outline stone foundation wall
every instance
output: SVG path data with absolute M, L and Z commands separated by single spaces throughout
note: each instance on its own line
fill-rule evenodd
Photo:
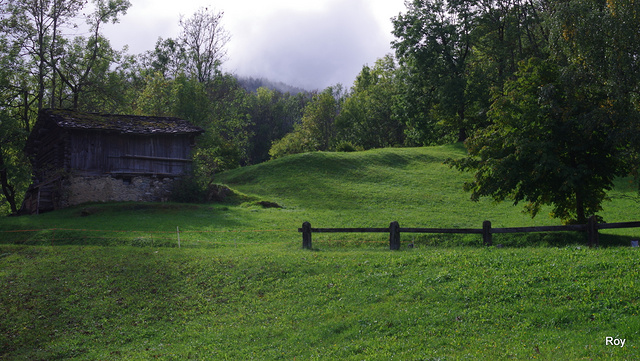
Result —
M 144 202 L 163 202 L 169 199 L 174 180 L 170 178 L 142 177 L 136 177 L 120 179 L 107 176 L 102 177 L 71 177 L 65 182 L 65 186 L 62 192 L 62 206 L 67 207 L 89 202 L 131 201 Z

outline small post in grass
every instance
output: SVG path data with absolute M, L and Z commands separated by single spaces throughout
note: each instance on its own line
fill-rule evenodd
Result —
M 396 221 L 390 223 L 389 231 L 390 233 L 390 250 L 399 250 L 400 248 L 400 227 L 398 222 Z
M 491 226 L 491 222 L 487 220 L 483 222 L 483 227 L 482 231 L 483 237 L 483 241 L 486 246 L 492 246 L 492 239 Z
M 302 225 L 303 246 L 303 249 L 312 249 L 312 241 L 311 224 L 308 222 L 304 222 Z
M 178 248 L 180 248 L 180 237 L 179 226 L 177 226 L 177 236 L 178 244 Z

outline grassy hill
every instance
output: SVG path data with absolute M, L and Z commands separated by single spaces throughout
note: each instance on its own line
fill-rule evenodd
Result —
M 383 222 L 397 220 L 404 224 L 451 227 L 479 226 L 484 219 L 492 220 L 496 226 L 506 226 L 559 223 L 543 212 L 534 220 L 521 212 L 522 205 L 515 207 L 509 202 L 496 204 L 490 200 L 472 202 L 468 193 L 462 191 L 462 184 L 471 178 L 471 174 L 459 172 L 443 164 L 446 159 L 461 157 L 465 151 L 461 145 L 418 148 L 381 149 L 352 153 L 339 153 L 323 152 L 302 154 L 283 158 L 255 166 L 242 168 L 221 174 L 219 181 L 243 192 L 275 200 L 288 208 L 299 210 L 303 209 L 310 215 L 317 212 L 327 216 L 326 222 L 344 224 L 358 222 L 368 226 L 378 225 Z M 637 203 L 627 198 L 636 194 L 636 188 L 626 180 L 620 180 L 615 191 L 611 192 L 614 201 L 605 203 L 604 218 L 610 221 L 621 221 L 640 215 L 636 209 Z
M 559 223 L 542 215 L 533 220 L 520 212 L 521 207 L 484 201 L 474 203 L 459 189 L 466 176 L 441 164 L 447 158 L 464 154 L 459 145 L 427 148 L 377 150 L 355 153 L 312 153 L 293 156 L 220 174 L 217 180 L 239 192 L 225 203 L 204 205 L 119 203 L 89 205 L 36 216 L 3 218 L 0 227 L 0 360 L 100 359 L 325 360 L 590 359 L 640 359 L 639 287 L 640 265 L 636 249 L 611 245 L 626 244 L 636 229 L 609 236 L 607 248 L 587 249 L 581 234 L 496 236 L 495 242 L 509 245 L 504 248 L 482 248 L 478 236 L 403 236 L 403 242 L 415 241 L 417 246 L 390 252 L 385 234 L 343 235 L 314 235 L 314 251 L 301 250 L 301 236 L 296 230 L 305 220 L 317 227 L 386 227 L 393 219 L 408 227 L 478 227 L 487 218 L 497 226 L 553 225 Z M 621 179 L 602 215 L 609 221 L 626 221 L 639 219 L 632 185 Z M 606 337 L 625 339 L 625 347 L 606 345 Z M 263 208 L 260 200 L 275 202 L 284 208 Z M 176 226 L 180 228 L 181 248 L 177 248 Z
M 443 164 L 446 159 L 464 156 L 466 150 L 460 144 L 439 147 L 383 149 L 352 153 L 307 153 L 284 158 L 255 166 L 237 169 L 220 175 L 219 180 L 242 192 L 273 200 L 286 207 L 292 217 L 292 227 L 299 227 L 301 220 L 309 221 L 316 227 L 384 227 L 396 219 L 404 227 L 480 228 L 483 220 L 491 220 L 494 227 L 556 225 L 560 223 L 543 211 L 535 220 L 522 212 L 523 204 L 515 206 L 508 202 L 498 204 L 488 199 L 472 202 L 469 194 L 462 191 L 462 184 L 471 178 L 471 174 L 461 173 Z M 621 179 L 610 195 L 611 201 L 605 203 L 605 209 L 601 215 L 609 222 L 635 220 L 639 217 L 636 188 L 628 179 Z M 580 241 L 582 237 L 564 234 L 558 240 L 556 235 L 495 236 L 498 242 L 513 245 L 531 242 L 566 242 L 567 237 Z M 431 244 L 477 244 L 478 236 L 407 236 Z M 633 235 L 633 230 L 616 230 L 608 234 Z M 605 244 L 617 240 L 605 237 Z M 359 236 L 360 240 L 373 237 Z M 350 239 L 346 234 L 339 237 Z
M 387 227 L 391 221 L 399 221 L 402 227 L 480 228 L 483 220 L 491 220 L 494 227 L 544 225 L 558 225 L 558 221 L 550 218 L 544 211 L 535 219 L 523 214 L 521 205 L 514 206 L 508 202 L 497 204 L 487 199 L 473 203 L 462 189 L 463 182 L 471 177 L 442 164 L 447 158 L 463 156 L 465 150 L 458 145 L 440 147 L 385 149 L 351 153 L 312 153 L 296 155 L 219 174 L 215 181 L 228 185 L 240 194 L 223 204 L 197 205 L 167 204 L 93 204 L 36 216 L 7 218 L 0 221 L 0 234 L 6 242 L 22 241 L 31 244 L 39 240 L 47 242 L 54 237 L 54 244 L 119 244 L 128 243 L 177 244 L 177 227 L 184 233 L 181 238 L 185 245 L 210 246 L 258 242 L 266 243 L 299 242 L 297 230 L 305 220 L 317 227 Z M 638 203 L 631 199 L 636 194 L 633 186 L 625 180 L 620 180 L 617 188 L 611 194 L 613 201 L 605 203 L 604 219 L 610 222 L 635 220 L 639 218 Z M 479 244 L 479 237 L 447 236 L 406 236 L 430 244 Z M 333 235 L 325 237 L 319 234 L 317 239 L 384 241 L 379 235 Z M 513 245 L 540 241 L 541 237 L 534 235 L 513 238 L 501 235 L 495 241 Z M 284 208 L 264 208 L 258 204 L 259 199 L 275 202 Z M 615 234 L 634 236 L 633 231 L 617 230 Z M 246 233 L 239 237 L 236 231 L 278 231 Z M 40 232 L 5 232 L 26 229 Z

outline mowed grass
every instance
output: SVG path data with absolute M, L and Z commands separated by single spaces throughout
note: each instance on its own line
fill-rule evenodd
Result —
M 394 220 L 407 227 L 481 227 L 483 219 L 490 219 L 495 227 L 560 224 L 544 214 L 533 220 L 509 203 L 471 202 L 460 186 L 469 177 L 442 164 L 445 159 L 463 155 L 461 146 L 377 150 L 355 153 L 318 153 L 298 155 L 221 174 L 216 179 L 240 193 L 223 204 L 194 205 L 121 203 L 88 205 L 36 216 L 0 219 L 0 360 L 47 360 L 58 359 L 103 360 L 139 359 L 192 360 L 447 360 L 474 359 L 621 360 L 640 359 L 639 249 L 629 247 L 629 240 L 639 235 L 636 229 L 609 231 L 602 236 L 602 248 L 588 249 L 581 233 L 494 235 L 494 243 L 503 243 L 505 248 L 483 247 L 479 236 L 403 235 L 401 251 L 388 251 L 388 234 L 314 234 L 314 251 L 302 250 L 298 227 L 307 220 L 315 227 L 385 227 Z M 609 222 L 638 220 L 637 188 L 627 179 L 620 179 L 602 215 Z M 284 208 L 264 208 L 256 203 L 260 200 L 276 202 Z M 606 344 L 606 338 L 625 339 L 624 347 Z M 180 228 L 181 246 L 178 250 L 176 226 Z
M 462 189 L 463 183 L 471 178 L 471 174 L 461 173 L 443 164 L 446 159 L 460 157 L 465 153 L 461 145 L 436 147 L 385 149 L 351 153 L 320 152 L 296 155 L 219 174 L 215 181 L 229 185 L 238 194 L 222 204 L 197 205 L 120 203 L 87 205 L 36 216 L 4 218 L 0 222 L 0 238 L 6 242 L 32 244 L 65 244 L 102 245 L 152 245 L 177 246 L 177 229 L 181 231 L 182 246 L 211 247 L 259 243 L 302 242 L 297 230 L 306 220 L 316 227 L 388 227 L 390 222 L 397 221 L 404 227 L 480 228 L 484 220 L 491 220 L 493 227 L 559 225 L 559 221 L 548 217 L 548 209 L 534 219 L 521 212 L 523 205 L 515 206 L 509 202 L 496 203 L 487 198 L 473 203 Z M 602 215 L 607 222 L 631 221 L 640 218 L 637 186 L 628 179 L 620 179 L 610 194 L 612 200 L 605 203 Z M 585 238 L 578 234 L 534 235 L 494 235 L 495 242 L 513 246 L 540 244 L 559 244 L 581 242 Z M 413 241 L 427 245 L 480 245 L 480 237 L 453 235 L 403 235 L 403 242 Z M 385 237 L 379 234 L 317 234 L 314 239 L 328 246 L 344 243 L 384 243 Z M 602 232 L 619 236 L 609 239 L 605 236 L 602 244 L 625 244 L 639 233 L 632 229 Z M 260 200 L 275 202 L 284 208 L 264 208 L 256 203 Z M 18 230 L 35 230 L 35 232 L 12 232 Z
M 223 250 L 78 246 L 40 247 L 2 245 L 0 249 L 2 258 L 0 298 L 4 316 L 0 326 L 1 359 L 47 360 L 58 359 L 111 360 L 131 359 L 204 360 L 312 360 L 450 360 L 467 359 L 630 360 L 639 358 L 640 304 L 637 297 L 640 277 L 638 251 L 627 248 L 590 249 L 573 247 L 500 249 L 494 248 L 424 248 L 397 252 L 355 249 L 317 252 L 259 246 Z M 606 337 L 625 339 L 625 347 L 606 345 Z

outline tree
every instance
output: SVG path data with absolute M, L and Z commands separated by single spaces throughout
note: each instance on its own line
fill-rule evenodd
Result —
M 278 140 L 294 130 L 294 124 L 300 123 L 302 118 L 304 108 L 310 98 L 305 93 L 299 93 L 295 95 L 261 87 L 257 89 L 256 93 L 249 96 L 252 121 L 249 158 L 251 163 L 255 164 L 265 161 L 269 159 L 269 150 L 273 142 Z
M 9 206 L 10 212 L 16 215 L 19 209 L 21 196 L 26 190 L 28 186 L 30 169 L 28 166 L 28 161 L 23 151 L 26 137 L 26 132 L 15 122 L 18 118 L 13 116 L 10 112 L 4 111 L 0 111 L 0 185 L 4 199 Z M 0 210 L 5 207 L 1 207 L 3 202 L 0 202 Z
M 0 35 L 0 190 L 0 210 L 4 213 L 17 213 L 20 203 L 21 196 L 28 186 L 30 169 L 28 161 L 25 157 L 23 150 L 27 136 L 30 130 L 31 122 L 30 108 L 37 100 L 29 90 L 29 86 L 34 84 L 25 84 L 29 79 L 25 77 L 24 64 L 20 55 L 21 45 L 6 36 Z M 4 23 L 0 22 L 0 26 L 4 27 Z
M 590 83 L 602 88 L 612 100 L 619 104 L 631 108 L 637 107 L 640 91 L 640 8 L 633 0 L 610 0 L 606 1 L 588 0 L 583 1 L 569 0 L 557 4 L 551 23 L 553 27 L 553 45 L 557 52 L 556 59 L 567 61 L 592 79 Z
M 51 78 L 51 90 L 49 107 L 53 108 L 55 105 L 56 75 L 55 71 L 57 67 L 57 56 L 60 48 L 57 40 L 59 36 L 60 26 L 69 19 L 73 18 L 85 3 L 83 1 L 75 0 L 53 0 L 51 7 L 50 16 L 53 22 L 51 32 L 51 43 L 49 47 L 49 64 L 53 71 Z
M 195 181 L 207 194 L 217 172 L 235 168 L 248 162 L 252 122 L 249 113 L 248 95 L 232 75 L 222 73 L 220 67 L 225 55 L 225 46 L 230 38 L 220 23 L 223 13 L 214 13 L 203 7 L 190 18 L 179 20 L 182 31 L 178 39 L 158 39 L 154 50 L 139 57 L 141 68 L 138 73 L 146 80 L 135 103 L 136 113 L 142 115 L 174 116 L 185 119 L 205 130 L 204 134 L 199 137 L 193 153 Z
M 230 35 L 224 28 L 222 24 L 223 12 L 216 12 L 205 8 L 201 8 L 188 18 L 181 17 L 179 24 L 182 30 L 177 39 L 169 38 L 165 39 L 159 38 L 156 43 L 155 49 L 140 56 L 141 61 L 146 70 L 152 74 L 160 72 L 164 77 L 175 79 L 182 74 L 195 78 L 203 84 L 212 81 L 221 73 L 220 68 L 226 57 L 226 46 L 230 39 Z
M 299 124 L 295 124 L 293 132 L 287 134 L 282 138 L 273 142 L 269 152 L 271 159 L 276 159 L 288 155 L 297 154 L 315 151 L 317 150 L 312 142 L 312 138 L 309 132 L 309 129 L 303 127 Z
M 230 39 L 230 35 L 224 28 L 221 23 L 224 12 L 212 12 L 207 8 L 201 8 L 189 18 L 180 20 L 180 24 L 182 31 L 180 37 L 180 41 L 186 52 L 186 60 L 187 72 L 195 76 L 201 82 L 207 82 L 212 80 L 226 56 L 226 51 L 225 47 Z
M 340 96 L 341 88 L 337 87 L 329 87 L 319 94 L 309 103 L 305 109 L 301 124 L 308 129 L 312 141 L 316 150 L 325 151 L 329 150 L 333 139 L 335 138 L 335 121 L 340 109 Z
M 71 107 L 92 110 L 108 102 L 107 95 L 125 92 L 113 92 L 113 87 L 123 83 L 114 71 L 114 62 L 121 54 L 112 50 L 107 40 L 100 35 L 101 25 L 108 22 L 116 22 L 119 15 L 125 12 L 130 5 L 129 0 L 94 0 L 95 10 L 87 19 L 90 29 L 90 37 L 71 39 L 64 36 L 65 30 L 77 26 L 76 22 L 84 17 L 80 14 L 89 1 L 83 0 L 0 0 L 0 179 L 3 200 L 9 203 L 11 211 L 15 213 L 19 205 L 20 198 L 29 182 L 29 167 L 22 150 L 27 137 L 40 109 L 46 106 L 55 107 Z
M 407 12 L 393 19 L 393 34 L 399 39 L 393 42 L 397 57 L 401 64 L 408 69 L 405 80 L 407 84 L 402 106 L 410 128 L 419 133 L 426 128 L 433 127 L 440 123 L 444 123 L 456 130 L 459 142 L 466 139 L 469 126 L 467 119 L 467 106 L 469 102 L 466 86 L 467 71 L 472 51 L 472 33 L 476 12 L 473 1 L 469 0 L 456 1 L 434 0 L 415 0 L 407 3 Z M 432 142 L 421 133 L 416 140 L 421 143 Z
M 84 94 L 81 99 L 80 109 L 86 110 L 92 112 L 99 112 L 115 114 L 134 114 L 135 101 L 144 84 L 143 80 L 144 78 L 140 75 L 135 56 L 125 54 L 124 51 L 112 51 L 112 56 L 105 59 L 106 60 L 110 59 L 112 62 L 103 61 L 101 65 L 95 68 L 91 77 L 89 86 L 85 88 Z
M 385 57 L 377 60 L 373 68 L 365 66 L 357 77 L 353 87 L 342 105 L 340 113 L 336 120 L 336 126 L 338 134 L 338 139 L 348 142 L 355 146 L 367 149 L 404 145 L 404 125 L 398 118 L 394 111 L 395 103 L 400 94 L 400 88 L 395 61 L 390 54 Z
M 475 20 L 473 32 L 473 56 L 470 67 L 489 82 L 485 84 L 485 89 L 495 88 L 499 92 L 506 81 L 517 71 L 519 62 L 532 57 L 544 58 L 548 55 L 549 37 L 550 28 L 546 22 L 550 11 L 547 1 L 515 0 L 482 0 L 477 2 L 478 10 L 478 15 Z
M 249 115 L 247 95 L 232 75 L 220 75 L 204 85 L 195 78 L 182 74 L 175 79 L 167 79 L 158 72 L 154 75 L 147 78 L 147 85 L 136 102 L 136 114 L 141 115 L 168 116 L 179 117 L 203 128 L 205 132 L 198 140 L 195 152 L 199 167 L 203 174 L 235 168 L 247 162 L 249 145 L 251 122 Z
M 173 92 L 174 83 L 171 79 L 166 79 L 161 73 L 156 73 L 147 77 L 145 87 L 140 93 L 135 103 L 135 114 L 139 115 L 154 116 L 173 116 L 176 112 L 174 101 L 174 90 Z
M 312 100 L 308 103 L 304 109 L 304 113 L 300 124 L 294 126 L 294 131 L 288 134 L 280 140 L 274 142 L 269 152 L 272 159 L 291 154 L 314 151 L 326 151 L 331 149 L 336 135 L 335 122 L 340 110 L 340 106 L 342 99 L 342 90 L 341 86 L 336 86 L 327 88 L 320 93 L 313 96 Z
M 473 201 L 487 195 L 498 201 L 509 199 L 516 204 L 523 201 L 528 202 L 525 208 L 533 217 L 538 213 L 543 205 L 552 205 L 552 216 L 571 222 L 585 223 L 587 217 L 601 210 L 601 206 L 616 177 L 627 175 L 631 169 L 630 148 L 628 129 L 624 124 L 632 121 L 627 111 L 616 106 L 603 87 L 593 83 L 589 74 L 569 64 L 562 67 L 551 61 L 533 58 L 522 63 L 516 79 L 506 82 L 504 95 L 495 101 L 489 114 L 492 124 L 465 142 L 470 155 L 464 159 L 448 161 L 462 171 L 475 171 L 474 180 L 465 184 L 465 189 L 472 192 Z
M 429 144 L 463 140 L 477 129 L 485 127 L 488 123 L 486 117 L 493 96 L 501 93 L 505 82 L 513 76 L 520 61 L 532 57 L 546 58 L 548 51 L 550 32 L 546 21 L 551 12 L 549 2 L 534 0 L 464 0 L 458 1 L 436 0 L 418 0 L 407 3 L 408 12 L 393 19 L 396 55 L 402 67 L 398 77 L 402 80 L 403 89 L 396 105 L 398 115 L 406 121 L 406 132 L 409 140 L 419 144 Z
M 24 1 L 10 0 L 5 4 L 1 4 L 9 17 L 5 22 L 11 30 L 11 39 L 21 43 L 24 58 L 28 59 L 25 64 L 29 73 L 34 74 L 36 86 L 30 91 L 36 98 L 35 109 L 39 110 L 46 106 L 78 108 L 80 95 L 90 84 L 89 77 L 95 77 L 95 68 L 101 68 L 104 76 L 118 54 L 111 49 L 107 41 L 100 33 L 101 25 L 108 22 L 117 22 L 119 16 L 126 12 L 131 3 L 127 0 L 93 0 L 95 11 L 86 18 L 91 34 L 88 39 L 81 37 L 71 40 L 63 36 L 63 29 L 70 27 L 77 27 L 76 21 L 80 18 L 80 13 L 88 2 L 84 0 L 30 0 Z M 110 63 L 105 65 L 105 61 Z
M 185 73 L 186 63 L 186 56 L 184 47 L 180 42 L 170 38 L 166 39 L 159 38 L 156 43 L 154 50 L 146 53 L 140 56 L 144 68 L 149 72 L 153 74 L 158 73 L 167 78 L 175 78 L 179 75 Z
M 93 0 L 97 10 L 86 20 L 93 30 L 90 38 L 78 37 L 74 39 L 73 44 L 61 60 L 61 67 L 54 67 L 54 70 L 71 91 L 71 99 L 70 109 L 80 109 L 80 97 L 90 86 L 99 84 L 109 70 L 111 64 L 119 54 L 112 50 L 107 39 L 100 35 L 101 25 L 110 22 L 116 23 L 120 15 L 125 13 L 130 6 L 129 0 Z M 96 77 L 94 73 L 103 73 Z

